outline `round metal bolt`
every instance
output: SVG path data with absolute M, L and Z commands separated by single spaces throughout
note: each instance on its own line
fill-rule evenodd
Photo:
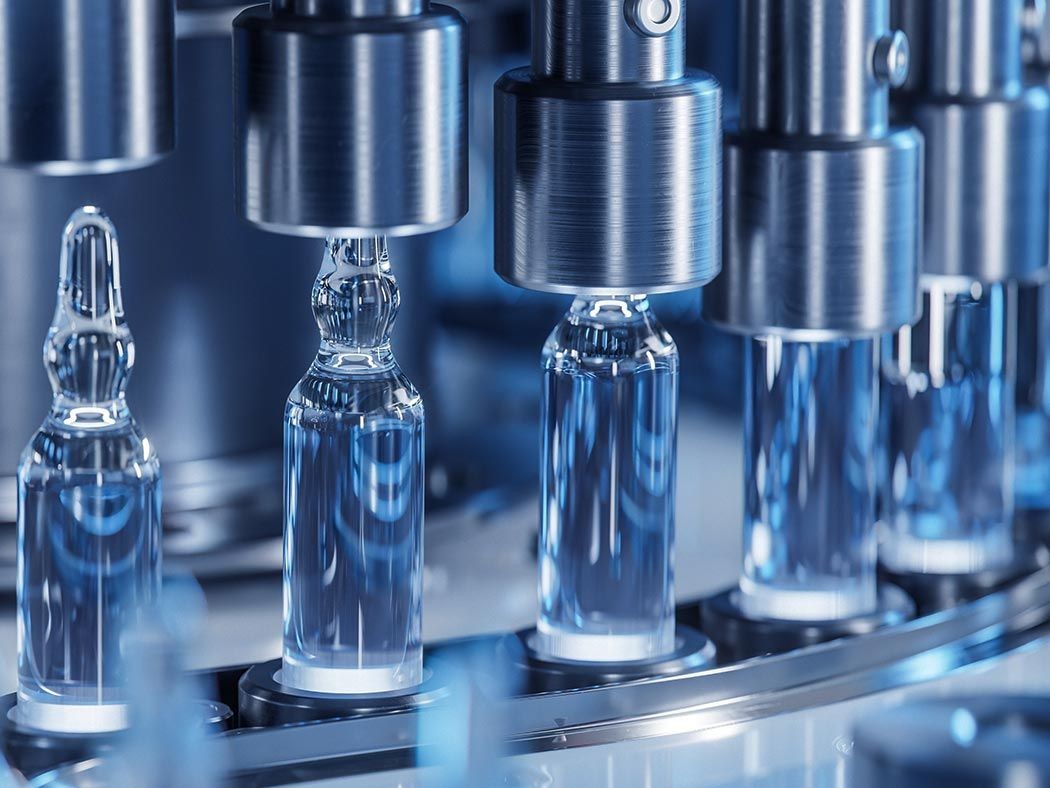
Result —
M 887 84 L 893 88 L 899 88 L 904 84 L 907 78 L 910 66 L 910 46 L 906 35 L 901 31 L 895 31 L 880 38 L 875 45 L 873 65 L 874 76 L 880 83 Z
M 631 27 L 641 34 L 652 37 L 660 37 L 669 34 L 678 24 L 682 15 L 682 0 L 626 0 L 625 7 L 625 16 Z
M 1050 18 L 1047 14 L 1045 0 L 1026 0 L 1023 10 L 1022 22 L 1023 42 L 1023 56 L 1026 63 L 1031 64 L 1044 64 L 1050 61 Z

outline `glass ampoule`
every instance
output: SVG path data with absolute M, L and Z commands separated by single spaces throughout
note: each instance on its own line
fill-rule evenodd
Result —
M 612 662 L 652 659 L 672 652 L 675 645 L 673 566 L 677 407 L 679 360 L 676 345 L 656 319 L 645 296 L 579 296 L 549 338 L 543 351 L 544 393 L 542 404 L 541 525 L 539 556 L 539 611 L 537 650 L 555 659 Z
M 745 339 L 745 405 L 744 409 L 745 489 L 744 557 L 740 588 L 740 607 L 748 617 L 806 621 L 829 621 L 870 613 L 877 607 L 876 516 L 877 353 L 875 340 L 794 342 L 773 336 Z
M 922 319 L 915 327 L 902 329 L 883 350 L 882 461 L 880 488 L 881 515 L 885 532 L 879 556 L 893 571 L 941 574 L 963 574 L 1004 567 L 1013 560 L 1013 487 L 1015 412 L 1015 335 L 1012 322 L 1016 307 L 1016 287 L 1011 284 L 985 284 L 945 277 L 929 277 L 925 282 Z
M 1050 281 L 1020 285 L 1018 292 L 1018 328 L 1015 459 L 1015 504 L 1019 518 L 1036 518 L 1042 536 L 1050 532 L 1050 425 Z
M 303 690 L 339 694 L 382 692 L 414 687 L 423 679 L 421 631 L 424 485 L 424 410 L 420 395 L 400 369 L 391 351 L 390 332 L 401 302 L 383 238 L 330 241 L 312 294 L 313 312 L 322 336 L 319 351 L 309 370 L 290 395 L 285 412 L 285 519 L 283 684 Z
M 126 669 L 121 639 L 140 614 L 158 601 L 161 579 L 161 486 L 159 462 L 152 446 L 131 416 L 124 393 L 135 358 L 133 341 L 124 317 L 116 231 L 107 217 L 96 208 L 86 207 L 74 213 L 65 229 L 56 312 L 44 346 L 44 360 L 53 391 L 51 410 L 23 454 L 18 473 L 18 716 L 23 725 L 71 733 L 120 729 L 127 724 Z

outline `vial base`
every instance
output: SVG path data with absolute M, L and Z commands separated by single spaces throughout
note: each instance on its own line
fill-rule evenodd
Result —
M 57 733 L 84 734 L 109 733 L 128 728 L 129 707 L 126 703 L 82 704 L 51 702 L 33 700 L 20 691 L 17 705 L 11 710 L 10 715 L 13 722 L 22 727 Z
M 556 627 L 541 618 L 537 624 L 536 648 L 538 652 L 551 659 L 599 663 L 614 663 L 652 660 L 667 656 L 675 650 L 675 634 L 673 625 L 656 630 L 628 634 L 582 633 L 578 629 L 568 630 Z M 617 622 L 618 627 L 622 627 L 623 622 Z
M 880 549 L 880 558 L 883 564 L 892 571 L 901 573 L 908 572 L 935 574 L 968 574 L 1005 568 L 1014 561 L 1015 555 L 1011 529 L 1007 527 L 985 529 L 973 538 L 926 538 L 909 533 L 909 529 L 898 528 L 888 533 Z
M 874 611 L 878 605 L 877 587 L 872 583 L 841 581 L 830 578 L 808 584 L 805 588 L 780 584 L 762 584 L 745 576 L 740 579 L 740 605 L 743 613 L 749 617 L 759 619 L 775 619 L 787 621 L 830 621 L 866 615 Z
M 353 668 L 321 667 L 304 664 L 287 655 L 283 658 L 281 671 L 276 677 L 277 682 L 286 687 L 315 693 L 337 695 L 385 693 L 410 689 L 423 683 L 422 658 L 387 667 Z

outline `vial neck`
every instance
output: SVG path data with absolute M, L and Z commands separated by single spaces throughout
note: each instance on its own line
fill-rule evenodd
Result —
M 322 339 L 317 359 L 318 365 L 330 373 L 362 372 L 386 369 L 394 364 L 390 344 L 390 332 L 399 307 L 399 293 L 395 279 L 391 274 L 386 239 L 381 237 L 361 239 L 330 239 L 327 243 L 325 257 L 313 289 L 313 310 Z
M 86 431 L 99 430 L 124 425 L 131 420 L 130 410 L 123 394 L 113 399 L 97 401 L 86 401 L 58 393 L 53 399 L 49 418 L 67 428 Z
M 396 364 L 391 347 L 389 342 L 374 347 L 359 347 L 322 340 L 315 363 L 317 367 L 330 374 L 357 374 L 389 370 Z
M 652 312 L 647 294 L 636 295 L 578 295 L 573 302 L 568 315 L 570 319 L 608 324 L 645 320 Z

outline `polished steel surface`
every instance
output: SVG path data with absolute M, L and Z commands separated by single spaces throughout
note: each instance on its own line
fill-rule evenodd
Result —
M 862 337 L 891 332 L 916 318 L 921 211 L 922 139 L 914 130 L 888 126 L 889 86 L 902 80 L 910 53 L 900 34 L 889 27 L 888 0 L 838 0 L 827 2 L 744 0 L 741 24 L 741 117 L 739 127 L 726 134 L 725 257 L 723 271 L 704 295 L 704 316 L 730 331 L 811 341 L 836 337 Z
M 495 107 L 496 273 L 519 287 L 561 293 L 653 293 L 686 289 L 707 283 L 718 271 L 721 253 L 721 91 L 716 81 L 704 73 L 684 70 L 684 9 L 671 2 L 656 10 L 653 20 L 680 18 L 663 34 L 641 32 L 628 4 L 614 0 L 585 4 L 557 0 L 535 0 L 532 67 L 510 71 L 497 83 Z
M 533 0 L 533 66 L 535 75 L 571 82 L 620 82 L 661 81 L 682 78 L 684 70 L 684 10 L 681 0 L 626 0 L 600 0 L 584 4 L 576 0 Z M 652 12 L 654 6 L 665 15 L 662 19 L 654 19 Z
M 368 10 L 359 3 L 346 3 L 347 16 L 340 18 L 320 12 L 333 4 L 285 3 L 273 13 L 266 5 L 247 9 L 234 22 L 235 82 L 236 204 L 241 215 L 259 227 L 287 235 L 357 237 L 368 234 L 411 235 L 442 229 L 456 223 L 467 211 L 466 39 L 464 19 L 452 8 L 429 4 L 421 13 L 360 16 L 350 11 Z
M 902 90 L 893 97 L 897 117 L 918 127 L 926 139 L 924 273 L 964 277 L 986 282 L 1036 279 L 1047 265 L 1047 203 L 1050 186 L 1050 97 L 1044 88 L 1023 86 L 1021 51 L 1025 20 L 1023 0 L 894 0 L 894 20 L 908 35 L 912 44 L 914 67 Z
M 85 0 L 69 3 L 0 0 L 0 164 L 29 168 L 45 174 L 64 175 L 93 172 L 110 172 L 146 166 L 171 153 L 175 145 L 174 46 L 174 0 Z
M 928 97 L 963 97 L 978 99 L 1017 95 L 1022 75 L 1021 50 L 1025 19 L 1024 0 L 892 0 L 892 17 L 895 24 L 907 33 L 913 45 L 913 64 L 902 91 Z
M 403 16 L 419 14 L 423 12 L 426 0 L 272 0 L 273 13 L 334 19 L 342 18 L 372 16 Z
M 742 84 L 740 130 L 788 136 L 828 136 L 861 137 L 883 134 L 888 123 L 888 104 L 885 90 L 880 89 L 890 53 L 878 45 L 894 40 L 889 27 L 889 9 L 886 2 L 784 2 L 780 0 L 747 0 L 741 3 L 741 66 L 744 79 Z M 876 67 L 875 51 L 882 55 Z

